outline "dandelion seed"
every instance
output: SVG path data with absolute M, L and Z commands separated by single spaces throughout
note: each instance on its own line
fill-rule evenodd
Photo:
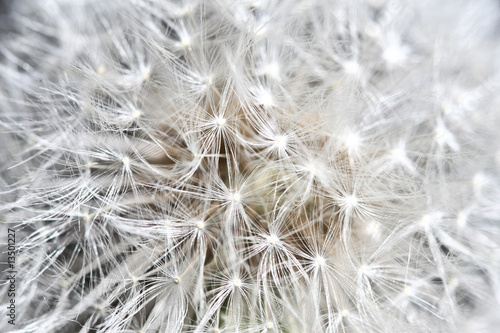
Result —
M 401 148 L 396 148 L 392 150 L 391 153 L 394 159 L 398 161 L 404 161 L 406 158 L 406 152 Z
M 180 41 L 179 44 L 182 47 L 180 48 L 186 49 L 190 47 L 192 42 L 190 37 L 187 35 L 183 35 L 185 36 L 182 36 Z
M 434 220 L 434 219 L 431 215 L 427 214 L 426 214 L 422 216 L 421 220 L 420 220 L 422 225 L 424 228 L 428 228 L 433 224 Z
M 360 66 L 357 62 L 353 61 L 348 61 L 344 63 L 344 70 L 346 74 L 353 75 L 358 74 L 360 71 Z
M 217 117 L 215 120 L 215 124 L 220 128 L 224 127 L 226 125 L 227 121 L 225 118 L 221 117 Z
M 204 83 L 209 86 L 213 86 L 213 84 L 214 82 L 212 77 L 210 76 L 204 79 Z
M 128 156 L 124 156 L 126 157 L 123 157 L 121 161 L 122 161 L 122 162 L 125 167 L 125 168 L 129 168 L 130 166 L 130 158 Z
M 406 62 L 408 55 L 409 51 L 408 47 L 405 46 L 398 43 L 395 43 L 390 45 L 384 50 L 383 55 L 384 60 L 390 65 L 402 65 Z
M 463 229 L 467 224 L 467 215 L 463 212 L 462 212 L 458 214 L 456 222 L 459 229 Z
M 272 234 L 266 237 L 266 241 L 271 245 L 277 245 L 280 241 L 280 240 L 276 235 Z
M 451 103 L 447 101 L 443 101 L 441 104 L 441 108 L 446 116 L 452 113 L 452 107 Z
M 267 29 L 263 26 L 257 26 L 259 27 L 255 27 L 252 31 L 256 38 L 257 37 L 261 37 L 265 35 L 267 31 Z
M 347 196 L 343 199 L 347 208 L 351 209 L 355 208 L 358 204 L 358 198 L 354 195 L 350 195 L 348 196 Z
M 205 228 L 205 222 L 203 221 L 198 221 L 196 224 L 196 228 L 199 230 L 204 230 Z
M 235 203 L 239 203 L 241 200 L 241 194 L 237 192 L 235 192 L 234 194 L 233 192 L 232 199 Z
M 241 287 L 242 285 L 242 281 L 240 279 L 236 278 L 232 280 L 232 285 L 237 288 Z
M 401 142 L 398 146 L 390 151 L 391 155 L 391 159 L 393 163 L 396 163 L 405 167 L 411 172 L 415 173 L 415 167 L 411 161 L 408 157 L 406 152 L 405 145 Z
M 277 80 L 280 80 L 280 66 L 276 63 L 272 63 L 270 64 L 265 66 L 263 71 L 271 77 Z
M 475 109 L 475 105 L 477 101 L 477 96 L 475 96 L 475 93 L 471 92 L 462 92 L 457 96 L 456 100 L 458 104 L 458 106 L 464 110 L 468 111 L 472 111 Z
M 376 24 L 370 23 L 372 24 L 367 24 L 367 25 L 364 30 L 367 35 L 373 38 L 375 38 L 379 36 L 380 34 L 380 30 L 381 30 Z
M 67 290 L 71 285 L 71 282 L 67 279 L 64 279 L 60 280 L 60 285 L 63 290 Z
M 369 271 L 369 269 L 367 265 L 361 265 L 358 270 L 360 274 L 367 275 L 368 275 Z
M 131 115 L 133 119 L 139 119 L 141 116 L 141 112 L 137 110 L 134 110 Z
M 479 193 L 483 187 L 488 181 L 488 178 L 482 173 L 479 173 L 475 174 L 472 180 L 472 183 L 475 191 Z
M 190 5 L 186 5 L 182 8 L 182 12 L 184 15 L 188 15 L 192 13 L 192 6 Z
M 260 8 L 262 4 L 261 3 L 260 1 L 252 1 L 250 4 L 250 8 Z
M 286 138 L 288 137 L 281 135 L 279 135 L 275 137 L 274 141 L 275 145 L 277 148 L 282 150 L 286 148 L 288 139 Z
M 101 66 L 98 66 L 96 70 L 97 74 L 102 75 L 106 72 L 106 67 L 103 65 L 99 65 Z
M 403 290 L 403 294 L 408 297 L 414 296 L 414 292 L 415 294 L 414 288 L 409 286 L 405 286 Z
M 451 289 L 455 289 L 459 284 L 459 279 L 457 277 L 453 277 L 448 281 L 448 285 Z
M 306 167 L 307 169 L 307 170 L 310 174 L 314 176 L 316 174 L 317 170 L 316 166 L 312 164 L 310 164 Z
M 349 154 L 357 154 L 362 142 L 362 139 L 360 135 L 354 132 L 348 132 L 342 137 L 343 141 L 344 147 L 348 150 Z
M 267 107 L 273 106 L 275 103 L 275 101 L 271 91 L 263 89 L 259 89 L 257 92 L 257 96 L 256 97 L 259 103 Z
M 314 263 L 316 267 L 321 267 L 325 266 L 326 262 L 326 259 L 324 257 L 320 256 L 319 256 L 314 259 Z
M 459 151 L 460 147 L 453 134 L 440 122 L 436 128 L 435 129 L 435 140 L 440 146 L 444 146 L 446 145 L 452 149 L 454 151 Z

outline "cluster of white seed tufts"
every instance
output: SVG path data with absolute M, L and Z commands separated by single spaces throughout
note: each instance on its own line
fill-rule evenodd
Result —
M 17 237 L 16 326 L 7 323 L 7 284 L 0 287 L 0 331 L 24 333 L 106 333 L 245 332 L 249 333 L 420 332 L 497 332 L 500 293 L 500 4 L 493 0 L 258 0 L 51 0 L 43 1 L 21 0 L 12 3 L 0 29 L 0 231 L 15 228 Z

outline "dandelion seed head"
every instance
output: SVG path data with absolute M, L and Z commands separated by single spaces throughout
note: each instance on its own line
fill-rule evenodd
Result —
M 76 323 L 93 332 L 271 332 L 401 331 L 414 333 L 455 331 L 463 322 L 482 323 L 481 308 L 500 306 L 498 276 L 500 271 L 499 150 L 498 80 L 500 67 L 498 23 L 500 8 L 496 0 L 405 1 L 401 0 L 334 1 L 161 1 L 135 0 L 109 1 L 104 5 L 88 0 L 12 2 L 0 31 L 0 153 L 0 226 L 18 231 L 16 306 L 26 310 L 16 323 L 19 332 L 72 332 Z M 2 285 L 0 295 L 7 295 L 8 285 Z
M 103 65 L 99 65 L 96 69 L 96 73 L 100 75 L 103 75 L 106 71 L 106 67 Z
M 214 82 L 213 77 L 211 76 L 209 76 L 204 79 L 204 83 L 209 86 L 212 86 Z
M 257 37 L 261 37 L 265 35 L 267 31 L 266 27 L 262 26 L 257 26 L 252 30 L 253 34 Z
M 232 194 L 232 198 L 233 202 L 238 203 L 241 201 L 241 194 L 238 192 L 236 192 Z
M 134 110 L 131 115 L 132 118 L 134 119 L 138 119 L 140 118 L 142 113 L 138 110 Z
M 196 228 L 199 230 L 204 230 L 206 226 L 205 222 L 203 221 L 198 221 L 196 224 Z
M 348 131 L 343 137 L 343 141 L 344 145 L 348 150 L 351 153 L 356 152 L 361 145 L 362 141 L 362 140 L 361 136 L 357 133 Z
M 70 286 L 71 284 L 69 280 L 67 279 L 61 279 L 60 281 L 60 285 L 63 290 L 67 290 Z
M 358 270 L 360 274 L 367 275 L 369 271 L 369 267 L 366 265 L 364 264 L 360 266 Z
M 473 186 L 476 191 L 480 191 L 484 185 L 488 182 L 488 178 L 484 174 L 480 172 L 481 173 L 476 173 L 473 177 L 472 182 Z
M 343 199 L 343 200 L 345 204 L 348 208 L 355 208 L 357 205 L 358 207 L 359 199 L 354 195 L 349 195 L 344 198 Z
M 149 68 L 145 69 L 144 68 L 141 72 L 141 78 L 143 81 L 149 79 L 149 78 L 151 74 L 151 72 Z
M 407 160 L 407 157 L 406 152 L 404 148 L 400 146 L 391 150 L 391 155 L 394 160 L 399 162 L 403 162 Z
M 448 101 L 443 101 L 441 104 L 441 108 L 446 116 L 452 113 L 452 106 L 450 102 Z
M 326 259 L 323 257 L 318 255 L 314 260 L 314 266 L 318 267 L 322 267 L 326 265 Z
M 84 164 L 84 168 L 87 170 L 90 170 L 91 169 L 93 165 L 92 161 L 88 161 Z
M 221 128 L 225 126 L 227 122 L 227 119 L 224 118 L 220 116 L 219 116 L 215 118 L 215 123 L 217 127 Z
M 192 45 L 192 42 L 191 37 L 190 37 L 187 35 L 183 35 L 180 40 L 179 45 L 184 49 L 186 49 Z
M 452 150 L 457 151 L 461 148 L 460 147 L 456 140 L 455 136 L 440 122 L 436 127 L 434 131 L 434 138 L 437 143 L 441 146 L 447 146 L 451 148 Z
M 96 306 L 96 310 L 99 312 L 101 312 L 105 310 L 106 306 L 106 304 L 104 303 L 100 303 Z
M 233 286 L 237 288 L 241 287 L 242 285 L 242 281 L 238 278 L 236 278 L 231 281 Z
M 346 74 L 353 75 L 358 74 L 360 71 L 360 66 L 358 62 L 354 61 L 348 61 L 344 63 L 343 67 Z
M 435 220 L 432 215 L 428 214 L 424 214 L 421 219 L 420 221 L 422 225 L 424 228 L 428 228 L 433 224 Z
M 460 212 L 457 216 L 456 222 L 459 229 L 463 229 L 467 224 L 467 218 L 468 220 L 466 213 L 462 212 Z
M 274 139 L 274 144 L 277 148 L 282 150 L 286 148 L 288 139 L 286 136 L 282 135 L 277 135 Z
M 185 15 L 187 15 L 191 14 L 193 9 L 191 5 L 185 5 L 182 9 L 182 13 Z
M 373 38 L 375 38 L 379 36 L 380 34 L 380 27 L 373 23 L 368 23 L 365 28 L 364 31 L 367 35 Z
M 378 222 L 374 221 L 371 221 L 367 223 L 365 229 L 366 234 L 372 237 L 376 238 L 379 233 L 380 229 L 380 225 Z
M 459 107 L 463 109 L 463 110 L 470 111 L 474 110 L 477 100 L 477 96 L 472 92 L 463 92 L 459 94 L 458 95 L 456 99 L 457 102 Z
M 259 103 L 267 107 L 273 106 L 275 104 L 275 100 L 271 91 L 266 89 L 258 89 L 257 95 L 256 97 Z
M 261 1 L 252 1 L 250 4 L 250 8 L 260 8 L 262 5 Z
M 280 78 L 280 67 L 278 63 L 272 63 L 265 66 L 264 67 L 264 72 L 274 79 L 279 80 Z
M 409 52 L 407 47 L 403 46 L 398 43 L 395 43 L 390 45 L 384 50 L 383 55 L 384 60 L 390 65 L 401 65 L 405 63 Z
M 449 288 L 454 289 L 458 286 L 460 281 L 457 277 L 454 276 L 449 279 L 448 284 Z
M 266 236 L 266 241 L 271 245 L 277 245 L 280 241 L 279 237 L 277 235 L 273 234 Z
M 121 161 L 126 168 L 129 168 L 130 166 L 130 158 L 128 156 L 124 156 Z
M 405 286 L 403 290 L 403 294 L 408 297 L 413 296 L 414 296 L 415 291 L 413 287 L 409 286 Z
M 436 141 L 445 141 L 449 136 L 449 132 L 445 129 L 447 128 L 441 127 L 436 127 L 435 130 L 435 135 Z
M 316 166 L 312 164 L 308 164 L 306 168 L 306 169 L 311 175 L 315 175 L 317 171 L 317 170 Z

